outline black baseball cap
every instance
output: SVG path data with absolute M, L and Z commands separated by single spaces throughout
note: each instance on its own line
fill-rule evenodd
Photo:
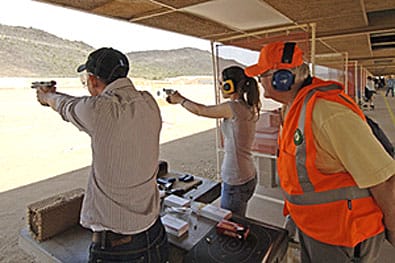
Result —
M 119 78 L 126 77 L 128 73 L 129 69 L 129 63 L 127 58 L 124 54 L 119 51 L 112 48 L 101 48 L 96 50 L 89 54 L 88 58 L 85 64 L 80 65 L 77 69 L 77 72 L 81 72 L 85 70 L 90 73 L 100 78 L 107 84 Z

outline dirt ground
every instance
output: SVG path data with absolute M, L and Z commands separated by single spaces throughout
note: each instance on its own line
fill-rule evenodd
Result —
M 0 87 L 0 169 L 1 173 L 0 182 L 0 262 L 34 262 L 34 258 L 28 255 L 18 247 L 18 237 L 20 230 L 26 226 L 26 219 L 27 205 L 50 196 L 79 187 L 85 188 L 91 157 L 89 137 L 70 124 L 65 122 L 52 109 L 40 106 L 35 99 L 35 92 L 29 88 L 8 88 Z M 195 116 L 182 109 L 180 105 L 169 105 L 151 89 L 160 106 L 163 120 L 163 126 L 161 136 L 161 159 L 168 161 L 170 169 L 187 172 L 204 177 L 216 177 L 215 121 Z M 214 102 L 214 92 L 209 85 L 196 87 L 192 86 L 181 86 L 176 88 L 185 95 L 200 102 L 209 104 Z M 86 90 L 75 88 L 59 88 L 60 91 L 76 95 L 83 95 L 88 94 Z

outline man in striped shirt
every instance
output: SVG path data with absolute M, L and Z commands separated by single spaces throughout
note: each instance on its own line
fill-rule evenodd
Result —
M 159 216 L 160 206 L 160 200 L 156 181 L 159 153 L 159 138 L 162 122 L 159 108 L 153 97 L 148 92 L 136 90 L 132 82 L 127 76 L 129 69 L 129 63 L 127 57 L 120 52 L 111 48 L 101 48 L 91 53 L 88 57 L 86 63 L 78 67 L 77 71 L 81 73 L 83 82 L 87 87 L 91 96 L 76 97 L 57 92 L 55 88 L 37 88 L 37 99 L 41 104 L 50 106 L 61 115 L 64 120 L 70 122 L 80 130 L 87 133 L 91 137 L 92 153 L 92 164 L 81 212 L 80 222 L 83 226 L 92 230 L 93 234 L 89 258 L 89 262 L 166 262 L 168 258 L 168 247 L 167 236 Z

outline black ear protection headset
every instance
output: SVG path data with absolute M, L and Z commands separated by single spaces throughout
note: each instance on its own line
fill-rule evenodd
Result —
M 233 80 L 229 79 L 224 81 L 223 80 L 222 89 L 224 94 L 231 94 L 235 92 L 235 86 Z
M 289 91 L 294 83 L 295 79 L 295 75 L 290 71 L 285 69 L 281 69 L 273 73 L 272 80 L 272 85 L 275 90 L 282 91 Z M 284 48 L 281 63 L 292 63 L 292 60 L 294 52 L 295 47 L 295 43 L 289 42 L 284 44 Z

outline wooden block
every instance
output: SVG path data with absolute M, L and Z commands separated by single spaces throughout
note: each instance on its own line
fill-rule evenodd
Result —
M 80 188 L 62 193 L 56 195 L 36 202 L 28 205 L 27 214 L 28 224 L 29 230 L 34 239 L 38 241 L 44 241 L 62 232 L 75 225 L 79 224 L 79 220 L 82 202 L 84 194 L 84 189 Z

